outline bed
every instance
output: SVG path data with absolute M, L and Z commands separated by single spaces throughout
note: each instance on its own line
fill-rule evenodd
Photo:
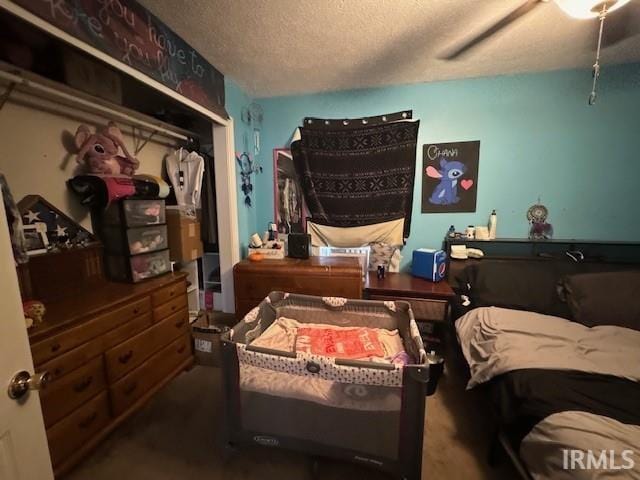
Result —
M 580 266 L 573 264 L 534 263 L 532 267 L 524 263 L 486 261 L 470 269 L 463 280 L 465 302 L 473 302 L 455 324 L 462 353 L 469 367 L 468 388 L 483 389 L 490 396 L 498 424 L 499 440 L 511 455 L 523 477 L 536 480 L 559 479 L 640 479 L 640 301 L 640 273 L 625 267 L 600 265 Z
M 421 478 L 421 467 L 426 386 L 429 372 L 427 358 L 410 306 L 405 302 L 382 302 L 319 297 L 273 292 L 222 338 L 222 350 L 226 413 L 225 443 L 234 447 L 249 444 L 286 448 L 316 455 L 340 458 L 380 469 L 400 479 L 417 480 Z

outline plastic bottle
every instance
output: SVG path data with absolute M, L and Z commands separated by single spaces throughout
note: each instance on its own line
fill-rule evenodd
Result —
M 489 239 L 493 240 L 494 239 L 496 238 L 497 226 L 497 217 L 496 210 L 494 209 L 491 214 L 490 216 L 488 228 L 489 228 Z

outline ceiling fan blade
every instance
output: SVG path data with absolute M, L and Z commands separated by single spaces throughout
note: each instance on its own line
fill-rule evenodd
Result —
M 460 46 L 451 51 L 441 58 L 447 60 L 451 60 L 455 59 L 464 53 L 473 48 L 494 34 L 528 13 L 542 3 L 546 3 L 546 0 L 529 0 L 495 23 L 486 30 Z

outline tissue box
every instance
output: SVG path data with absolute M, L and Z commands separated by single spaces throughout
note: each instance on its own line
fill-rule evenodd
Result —
M 253 253 L 257 253 L 261 255 L 265 259 L 272 260 L 281 259 L 285 259 L 285 246 L 284 242 L 280 241 L 268 241 L 263 247 L 259 248 L 255 248 L 249 247 L 249 255 Z M 279 248 L 273 248 L 276 244 L 279 245 Z
M 434 282 L 439 282 L 445 278 L 446 270 L 446 253 L 442 250 L 421 248 L 413 251 L 412 264 L 412 275 L 430 280 Z

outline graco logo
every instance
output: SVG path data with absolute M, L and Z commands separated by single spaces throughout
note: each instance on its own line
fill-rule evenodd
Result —
M 273 447 L 277 447 L 280 443 L 279 440 L 273 437 L 266 436 L 262 436 L 258 435 L 253 437 L 254 441 L 259 444 L 265 446 Z
M 619 453 L 614 450 L 589 450 L 563 449 L 563 469 L 568 470 L 629 470 L 635 467 L 634 452 L 631 450 L 624 450 Z

